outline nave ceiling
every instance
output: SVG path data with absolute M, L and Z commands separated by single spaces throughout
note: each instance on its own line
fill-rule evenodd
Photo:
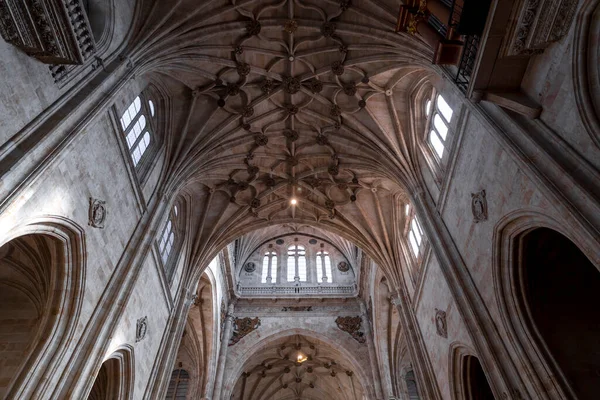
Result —
M 411 98 L 426 85 L 432 74 L 429 64 L 431 50 L 412 36 L 393 33 L 397 4 L 393 1 L 320 1 L 300 0 L 260 1 L 207 1 L 201 3 L 181 0 L 175 4 L 148 0 L 138 11 L 137 30 L 128 53 L 136 75 L 148 75 L 149 81 L 166 96 L 163 104 L 166 135 L 167 161 L 163 173 L 166 193 L 182 193 L 190 202 L 188 232 L 195 242 L 190 254 L 192 265 L 204 264 L 231 241 L 254 230 L 293 224 L 308 225 L 350 240 L 384 266 L 399 265 L 398 232 L 403 217 L 398 210 L 409 200 L 408 192 L 421 185 L 415 153 L 416 143 L 409 120 Z

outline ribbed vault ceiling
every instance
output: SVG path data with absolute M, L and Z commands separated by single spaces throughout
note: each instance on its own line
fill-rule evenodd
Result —
M 161 2 L 148 0 L 138 11 L 135 46 L 128 50 L 136 74 L 147 74 L 168 99 L 165 103 L 167 160 L 163 174 L 167 192 L 184 194 L 191 204 L 189 233 L 195 242 L 190 255 L 192 265 L 203 265 L 231 241 L 250 232 L 274 226 L 307 225 L 343 238 L 368 252 L 382 267 L 399 265 L 398 232 L 402 217 L 397 210 L 408 200 L 407 191 L 419 186 L 414 137 L 410 135 L 409 97 L 432 73 L 429 68 L 430 50 L 412 36 L 393 33 L 398 4 L 395 0 L 355 0 L 351 1 L 311 0 L 247 1 L 226 0 Z M 291 206 L 290 198 L 297 198 L 297 205 Z M 190 281 L 198 281 L 199 271 Z
M 242 375 L 237 382 L 234 389 L 232 399 L 241 400 L 284 400 L 288 399 L 301 400 L 362 400 L 364 391 L 356 373 L 352 369 L 349 362 L 342 357 L 339 352 L 321 341 L 300 335 L 296 335 L 274 341 L 257 350 L 249 359 L 246 364 Z

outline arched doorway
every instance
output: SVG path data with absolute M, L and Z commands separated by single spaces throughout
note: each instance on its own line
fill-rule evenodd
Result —
M 133 383 L 134 385 L 133 368 L 134 364 L 133 359 L 133 349 L 130 345 L 119 349 L 104 361 L 96 377 L 87 400 L 128 400 L 132 398 L 133 394 Z
M 16 396 L 19 392 L 19 387 L 27 384 L 27 377 L 36 361 L 48 346 L 48 340 L 57 320 L 56 315 L 59 311 L 60 293 L 55 292 L 61 285 L 62 277 L 60 265 L 63 261 L 64 256 L 60 242 L 46 235 L 27 235 L 15 239 L 0 247 L 0 398 Z
M 552 372 L 572 393 L 578 400 L 597 399 L 600 385 L 600 311 L 598 300 L 600 292 L 600 272 L 579 249 L 576 245 L 560 233 L 548 228 L 540 228 L 529 231 L 521 236 L 517 252 L 518 278 L 521 290 L 521 304 L 526 324 Z
M 468 355 L 463 358 L 462 379 L 462 385 L 465 400 L 495 400 L 493 394 L 482 367 L 476 356 Z

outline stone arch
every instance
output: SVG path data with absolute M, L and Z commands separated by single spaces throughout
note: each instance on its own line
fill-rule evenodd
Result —
M 597 239 L 588 237 L 582 230 L 577 230 L 536 211 L 525 210 L 508 215 L 499 221 L 494 232 L 494 251 L 493 270 L 496 299 L 500 309 L 503 324 L 509 338 L 508 342 L 513 344 L 516 355 L 513 359 L 517 367 L 521 370 L 528 371 L 528 378 L 522 390 L 526 390 L 538 397 L 549 396 L 559 398 L 574 398 L 573 390 L 556 364 L 541 336 L 532 318 L 530 307 L 526 300 L 527 290 L 524 283 L 523 264 L 523 240 L 531 233 L 541 229 L 552 231 L 561 236 L 575 247 L 596 269 L 600 269 L 600 255 L 594 249 L 600 248 Z
M 580 9 L 577 19 L 573 50 L 573 72 L 576 100 L 584 125 L 595 144 L 600 147 L 600 66 L 600 48 L 597 43 L 600 36 L 600 0 L 586 0 Z
M 4 355 L 8 359 L 15 359 L 15 368 L 2 367 L 4 378 L 9 384 L 2 389 L 7 398 L 35 398 L 48 391 L 61 379 L 61 371 L 56 368 L 63 362 L 76 331 L 83 298 L 85 279 L 86 254 L 83 229 L 66 218 L 55 216 L 44 216 L 9 231 L 0 241 L 0 279 L 3 317 L 12 317 L 14 322 L 22 325 L 12 327 L 21 332 L 21 336 L 13 335 L 15 353 Z M 4 322 L 2 326 L 11 329 Z
M 87 400 L 128 400 L 133 399 L 134 385 L 134 366 L 133 347 L 127 345 L 119 348 L 106 359 L 102 364 L 89 394 Z
M 479 360 L 474 350 L 469 347 L 457 342 L 453 342 L 450 347 L 450 362 L 449 375 L 450 389 L 452 400 L 493 400 L 494 396 L 491 387 Z
M 243 353 L 234 367 L 229 373 L 227 381 L 223 382 L 223 387 L 222 398 L 230 398 L 236 382 L 248 360 L 254 353 L 258 349 L 272 342 L 289 336 L 300 335 L 317 339 L 338 350 L 345 359 L 357 374 L 363 387 L 368 394 L 368 398 L 376 398 L 373 386 L 370 382 L 369 375 L 362 365 L 350 351 L 343 346 L 344 341 L 339 338 L 332 338 L 322 333 L 316 332 L 312 330 L 299 328 L 289 328 L 263 337 L 254 332 L 248 335 L 245 340 L 251 339 L 252 342 Z

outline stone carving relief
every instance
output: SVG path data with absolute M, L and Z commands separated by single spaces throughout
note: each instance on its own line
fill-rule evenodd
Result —
M 233 333 L 231 338 L 229 342 L 229 346 L 235 345 L 237 343 L 244 337 L 253 331 L 257 329 L 260 325 L 260 319 L 257 317 L 254 318 L 247 317 L 243 318 L 235 318 L 233 322 Z
M 508 29 L 511 46 L 508 50 L 507 55 L 530 55 L 540 53 L 550 44 L 562 38 L 568 31 L 574 18 L 575 12 L 579 2 L 576 0 L 526 0 L 523 4 L 519 14 L 516 19 L 516 24 L 510 29 Z
M 338 270 L 341 272 L 348 272 L 350 268 L 349 264 L 347 262 L 343 261 L 338 264 Z
M 339 329 L 348 333 L 358 342 L 362 344 L 366 343 L 366 339 L 364 335 L 364 332 L 360 331 L 362 322 L 362 320 L 360 316 L 353 317 L 349 316 L 341 317 L 340 315 L 335 321 Z
M 487 220 L 488 216 L 486 194 L 485 189 L 481 191 L 476 193 L 471 193 L 471 201 L 472 213 L 474 218 L 474 222 L 479 222 Z
M 63 0 L 50 0 L 14 1 L 0 0 L 0 33 L 5 40 L 31 56 L 47 64 L 81 64 L 95 53 L 95 44 L 92 32 L 83 4 L 81 0 L 73 0 L 69 2 L 69 6 L 65 7 Z
M 101 200 L 90 197 L 89 200 L 89 219 L 88 224 L 93 227 L 100 228 L 104 228 L 104 226 L 107 214 L 106 206 L 106 202 Z
M 145 338 L 147 333 L 147 325 L 148 321 L 147 316 L 144 316 L 144 317 L 137 320 L 136 327 L 136 337 L 135 342 L 139 342 Z
M 313 307 L 311 306 L 287 306 L 282 308 L 282 311 L 287 312 L 289 311 L 294 312 L 308 312 L 313 311 Z
M 438 309 L 436 309 L 435 319 L 436 329 L 438 335 L 444 338 L 448 337 L 447 331 L 446 312 Z
M 256 269 L 256 264 L 253 262 L 249 262 L 245 264 L 244 269 L 245 271 L 249 273 L 253 273 Z

